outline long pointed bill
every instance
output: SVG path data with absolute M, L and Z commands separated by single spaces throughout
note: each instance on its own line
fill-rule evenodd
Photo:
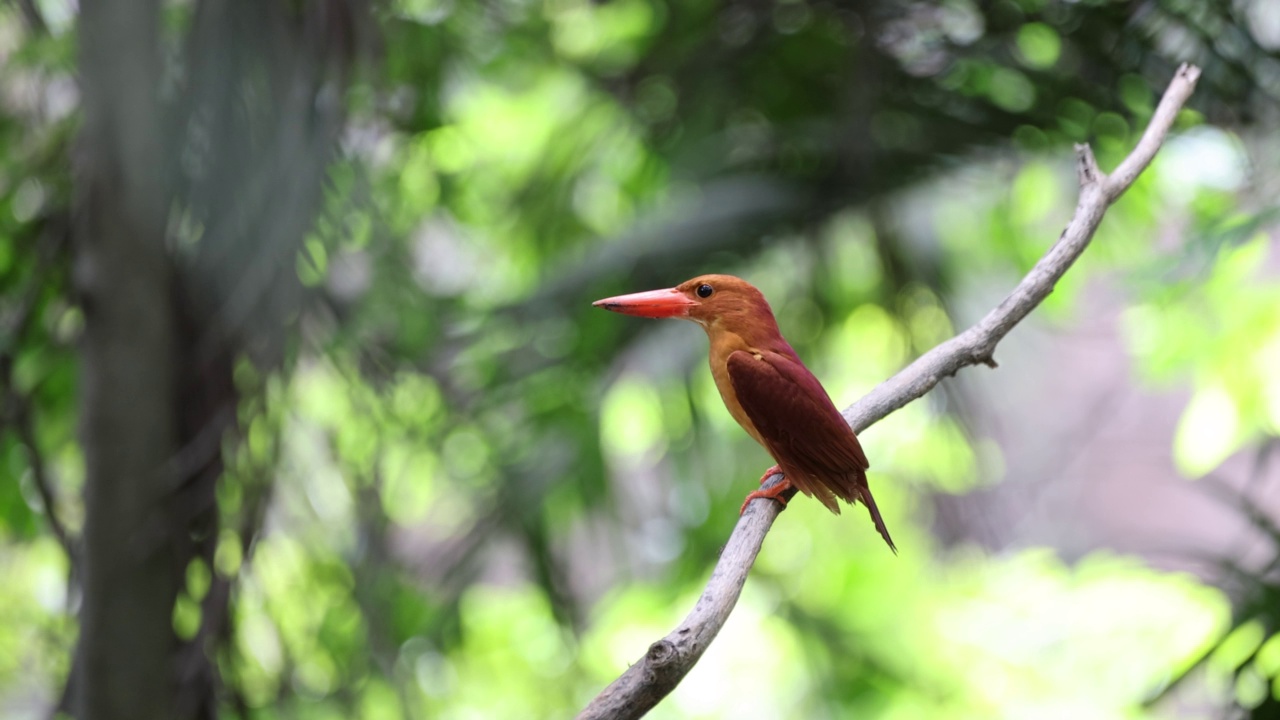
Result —
M 670 318 L 687 317 L 690 308 L 698 304 L 683 293 L 674 288 L 670 288 L 612 297 L 596 301 L 592 305 L 616 312 L 636 316 L 652 318 Z

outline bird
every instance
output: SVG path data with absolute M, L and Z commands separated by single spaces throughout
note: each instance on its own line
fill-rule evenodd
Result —
M 838 516 L 841 501 L 866 506 L 877 531 L 895 554 L 897 550 L 869 488 L 866 471 L 870 466 L 860 443 L 820 383 L 781 334 L 774 313 L 761 291 L 746 281 L 732 275 L 712 274 L 695 277 L 674 287 L 606 298 L 593 302 L 595 307 L 637 317 L 686 319 L 702 325 L 710 341 L 710 370 L 725 406 L 738 424 L 772 456 L 776 463 L 759 479 L 762 485 L 773 473 L 783 473 L 784 481 L 771 488 L 753 491 L 744 499 L 740 515 L 755 498 L 769 498 L 786 505 L 792 487 L 817 500 Z

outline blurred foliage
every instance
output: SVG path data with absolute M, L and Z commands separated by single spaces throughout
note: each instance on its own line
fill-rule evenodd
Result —
M 212 621 L 207 598 L 232 593 L 228 631 L 207 648 L 219 670 L 224 713 L 247 718 L 561 718 L 581 706 L 689 609 L 752 481 L 769 461 L 727 416 L 703 364 L 703 340 L 693 328 L 624 320 L 589 308 L 591 299 L 719 270 L 743 275 L 766 291 L 789 338 L 839 403 L 846 404 L 983 311 L 1044 253 L 1075 203 L 1067 143 L 1089 140 L 1109 168 L 1135 143 L 1177 61 L 1203 65 L 1202 87 L 1158 161 L 1110 212 L 1093 246 L 1047 301 L 1038 322 L 1069 323 L 1100 278 L 1125 289 L 1123 334 L 1142 382 L 1193 389 L 1170 453 L 1194 477 L 1280 434 L 1280 303 L 1275 282 L 1275 99 L 1280 93 L 1280 18 L 1267 0 L 880 2 L 584 0 L 399 0 L 378 5 L 381 50 L 345 98 L 351 119 L 296 273 L 312 294 L 288 332 L 298 339 L 286 368 L 264 375 L 246 360 L 236 371 L 244 443 L 228 443 L 215 562 L 193 561 L 173 617 L 176 634 L 189 639 Z M 733 620 L 693 673 L 653 717 L 1145 717 L 1144 702 L 1194 667 L 1203 667 L 1213 703 L 1263 709 L 1280 697 L 1274 562 L 1251 584 L 1214 586 L 1101 552 L 1068 566 L 1047 550 L 948 546 L 931 538 L 930 497 L 1000 482 L 1001 450 L 968 423 L 963 392 L 951 386 L 865 432 L 880 504 L 906 552 L 891 558 L 856 513 L 838 520 L 798 501 L 775 527 Z M 72 132 L 77 121 L 73 6 L 44 0 L 0 7 L 0 363 L 4 429 L 0 441 L 0 715 L 37 718 L 58 699 L 75 633 L 74 535 L 80 525 L 83 460 L 75 442 L 77 379 L 74 348 L 84 318 L 70 292 L 66 249 Z M 168 38 L 175 47 L 198 2 L 166 5 Z

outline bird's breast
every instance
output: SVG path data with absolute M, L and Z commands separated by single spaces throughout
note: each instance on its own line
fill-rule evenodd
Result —
M 744 350 L 751 353 L 757 361 L 762 361 L 762 354 L 740 342 L 714 343 L 710 357 L 710 365 L 714 381 L 725 405 L 733 418 L 750 436 L 767 449 L 761 435 L 739 401 L 731 379 L 729 375 L 727 359 L 730 354 L 738 350 Z

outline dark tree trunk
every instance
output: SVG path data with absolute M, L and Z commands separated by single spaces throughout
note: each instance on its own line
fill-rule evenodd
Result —
M 80 65 L 85 119 L 76 159 L 75 279 L 86 321 L 82 350 L 83 388 L 80 429 L 86 464 L 83 597 L 73 711 L 81 720 L 148 720 L 174 717 L 175 685 L 169 660 L 174 643 L 172 609 L 181 580 L 166 538 L 167 467 L 178 447 L 178 425 L 175 421 L 175 338 L 171 297 L 173 274 L 164 251 L 168 203 L 157 138 L 161 129 L 156 98 L 160 70 L 157 40 L 159 1 L 135 0 L 131 2 L 84 3 L 80 23 Z
M 63 707 L 81 720 L 203 719 L 216 717 L 219 691 L 213 644 L 226 637 L 233 579 L 219 579 L 202 605 L 201 625 L 192 641 L 180 642 L 173 629 L 173 612 L 189 563 L 198 556 L 211 565 L 219 528 L 215 489 L 223 473 L 222 442 L 235 423 L 238 394 L 232 373 L 238 358 L 251 358 L 266 370 L 281 362 L 287 321 L 297 314 L 302 290 L 295 271 L 295 254 L 323 204 L 323 182 L 342 127 L 341 96 L 369 8 L 361 0 L 330 0 L 299 6 L 275 0 L 207 1 L 194 7 L 184 61 L 166 66 L 161 57 L 160 0 L 83 3 L 79 22 L 80 74 L 84 119 L 75 166 L 75 282 L 86 325 L 81 353 L 83 382 L 80 434 L 86 461 L 83 598 L 77 653 Z M 169 223 L 177 210 L 202 228 L 198 236 L 184 236 Z

